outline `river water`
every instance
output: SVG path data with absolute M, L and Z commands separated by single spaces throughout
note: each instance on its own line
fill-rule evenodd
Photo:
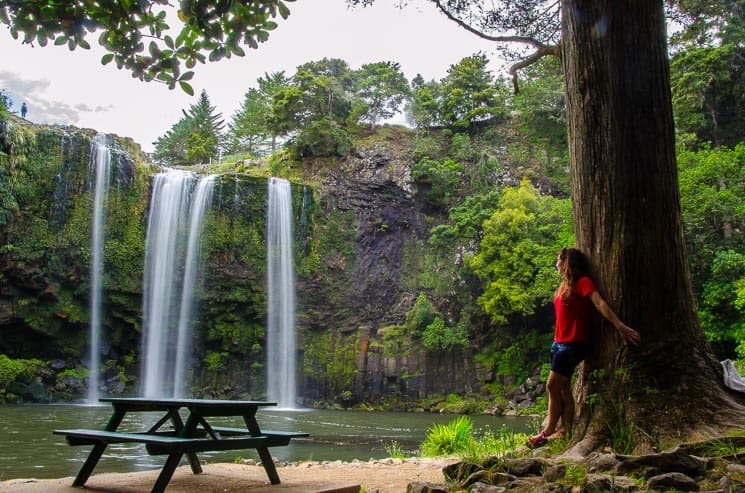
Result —
M 457 416 L 447 414 L 314 410 L 282 411 L 261 409 L 256 417 L 262 429 L 282 431 L 302 431 L 310 434 L 310 438 L 293 440 L 290 446 L 271 448 L 272 455 L 279 460 L 364 460 L 388 457 L 391 443 L 396 442 L 403 450 L 415 455 L 429 428 L 435 423 L 446 424 Z M 55 429 L 90 428 L 103 429 L 112 411 L 108 406 L 54 405 L 0 405 L 0 481 L 17 478 L 36 478 L 43 479 L 74 476 L 84 461 L 91 446 L 70 447 L 64 437 L 51 432 Z M 165 458 L 160 456 L 148 456 L 142 444 L 117 444 L 109 446 L 95 471 L 100 472 L 125 472 L 161 468 Z M 531 432 L 531 419 L 514 417 L 472 416 L 475 435 L 489 430 L 495 432 L 503 426 L 517 432 Z M 139 413 L 126 416 L 119 430 L 141 431 L 156 422 L 162 416 L 157 413 Z M 254 450 L 199 453 L 204 462 L 233 462 L 240 458 L 259 458 Z M 214 420 L 214 424 L 243 426 L 239 420 Z

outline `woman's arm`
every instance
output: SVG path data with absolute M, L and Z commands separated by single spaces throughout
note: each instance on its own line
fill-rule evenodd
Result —
M 590 298 L 596 308 L 618 331 L 625 342 L 637 345 L 640 339 L 640 334 L 636 331 L 622 322 L 611 308 L 597 291 L 590 294 Z

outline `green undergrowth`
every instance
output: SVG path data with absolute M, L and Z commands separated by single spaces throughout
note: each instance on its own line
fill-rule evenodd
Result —
M 478 435 L 474 434 L 472 420 L 467 416 L 459 416 L 445 425 L 435 424 L 427 431 L 424 441 L 421 445 L 421 452 L 423 456 L 429 457 L 458 455 L 469 461 L 478 463 L 489 457 L 501 457 L 523 445 L 528 440 L 528 435 L 523 433 L 515 433 L 509 430 L 504 425 L 495 431 L 487 429 Z

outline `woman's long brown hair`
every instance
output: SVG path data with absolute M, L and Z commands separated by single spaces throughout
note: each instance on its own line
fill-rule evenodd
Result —
M 556 293 L 561 297 L 562 302 L 566 303 L 570 297 L 575 284 L 581 277 L 589 275 L 589 264 L 585 255 L 579 249 L 568 247 L 564 247 L 559 253 L 559 260 L 565 265 L 561 272 L 562 281 Z

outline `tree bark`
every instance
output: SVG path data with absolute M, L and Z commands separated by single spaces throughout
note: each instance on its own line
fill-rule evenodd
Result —
M 577 245 L 590 257 L 599 290 L 623 321 L 642 333 L 639 347 L 625 347 L 612 326 L 604 322 L 594 331 L 593 352 L 581 369 L 575 390 L 579 413 L 573 452 L 580 456 L 624 432 L 633 432 L 637 452 L 700 434 L 716 434 L 745 423 L 745 399 L 723 387 L 722 370 L 706 342 L 695 313 L 682 230 L 663 2 L 646 0 L 563 0 L 562 60 L 565 73 L 571 185 Z

